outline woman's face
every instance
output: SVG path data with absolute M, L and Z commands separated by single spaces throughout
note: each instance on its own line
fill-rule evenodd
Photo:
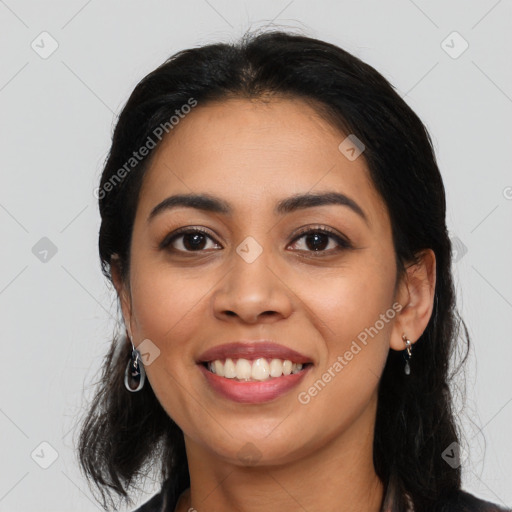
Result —
M 300 100 L 280 99 L 267 102 L 234 99 L 198 106 L 178 124 L 157 150 L 142 187 L 133 230 L 129 284 L 122 292 L 123 312 L 136 346 L 141 345 L 149 382 L 165 410 L 183 430 L 188 443 L 234 464 L 253 462 L 276 464 L 304 457 L 341 438 L 357 443 L 372 436 L 378 383 L 391 345 L 401 346 L 395 293 L 396 269 L 390 222 L 384 203 L 371 184 L 364 158 L 338 148 L 346 137 L 317 115 L 313 108 Z M 206 206 L 200 201 L 188 205 L 168 199 L 177 195 L 205 195 L 211 200 Z M 293 200 L 299 196 L 325 195 L 324 200 Z M 182 227 L 190 232 L 173 236 Z M 206 367 L 211 360 L 215 374 Z

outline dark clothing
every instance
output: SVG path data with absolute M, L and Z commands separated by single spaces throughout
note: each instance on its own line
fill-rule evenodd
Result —
M 512 512 L 511 508 L 501 508 L 496 505 L 478 498 L 470 494 L 460 490 L 454 497 L 447 502 L 440 504 L 436 507 L 435 512 Z M 174 512 L 179 496 L 175 496 L 172 489 L 163 487 L 162 491 L 154 496 L 134 512 Z M 389 490 L 384 500 L 382 512 L 392 512 L 392 500 L 390 497 L 392 493 Z M 414 512 L 411 507 L 410 512 Z

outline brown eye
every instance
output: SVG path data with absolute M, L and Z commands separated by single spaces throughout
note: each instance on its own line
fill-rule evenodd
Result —
M 207 231 L 197 228 L 192 229 L 188 228 L 185 228 L 166 237 L 160 245 L 160 249 L 167 248 L 172 251 L 181 252 L 199 252 L 213 247 L 207 247 L 208 242 L 212 242 L 214 246 L 213 248 L 220 247 L 213 239 Z
M 297 246 L 297 241 L 303 239 L 302 248 L 295 247 L 296 250 L 315 253 L 325 253 L 329 254 L 350 248 L 351 244 L 340 236 L 327 228 L 307 228 L 299 233 L 299 236 L 294 239 L 293 245 Z

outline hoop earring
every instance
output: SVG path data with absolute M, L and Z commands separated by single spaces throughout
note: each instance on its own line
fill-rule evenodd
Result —
M 146 373 L 139 352 L 132 343 L 132 350 L 130 360 L 129 360 L 125 370 L 124 380 L 124 384 L 127 390 L 131 392 L 138 392 L 143 388 L 145 381 Z
M 406 345 L 406 349 L 404 351 L 404 355 L 405 363 L 404 372 L 406 375 L 410 375 L 411 371 L 410 362 L 410 360 L 412 356 L 412 345 L 410 340 L 403 334 L 402 339 Z

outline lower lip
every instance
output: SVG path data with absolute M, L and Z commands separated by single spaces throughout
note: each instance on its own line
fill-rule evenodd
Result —
M 232 379 L 225 378 L 211 372 L 204 365 L 198 364 L 199 368 L 203 373 L 211 387 L 222 396 L 231 400 L 241 403 L 262 403 L 274 400 L 283 395 L 299 384 L 311 367 L 313 365 L 309 365 L 298 373 L 269 379 L 265 381 L 249 381 L 245 382 Z

